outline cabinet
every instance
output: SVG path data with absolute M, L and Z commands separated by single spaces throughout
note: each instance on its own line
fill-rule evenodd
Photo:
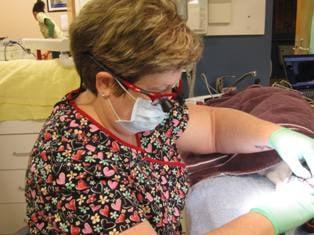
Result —
M 0 147 L 1 151 L 0 166 L 0 182 L 1 186 L 0 201 L 0 235 L 13 234 L 18 230 L 25 225 L 26 212 L 24 192 L 25 173 L 27 168 L 29 158 L 29 154 L 37 137 L 43 123 L 42 121 L 5 121 L 0 123 Z
M 197 33 L 204 34 L 208 36 L 227 35 L 265 35 L 266 4 L 266 0 L 188 0 L 188 16 L 187 25 Z

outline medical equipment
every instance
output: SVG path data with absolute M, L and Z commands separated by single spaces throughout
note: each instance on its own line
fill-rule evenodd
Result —
M 23 38 L 22 41 L 23 46 L 28 49 L 33 50 L 48 50 L 52 51 L 69 52 L 69 43 L 70 45 L 69 39 L 51 39 L 33 38 Z
M 257 76 L 257 72 L 255 71 L 248 71 L 250 72 L 243 73 L 243 74 L 239 76 L 233 75 L 223 75 L 216 78 L 216 91 L 220 93 L 223 92 L 224 89 L 236 89 L 237 85 L 242 81 L 247 78 L 254 78 Z M 231 84 L 227 88 L 225 83 L 228 78 L 233 80 Z M 254 81 L 254 84 L 256 84 L 258 80 L 256 78 Z
M 283 66 L 285 74 L 285 79 L 291 84 L 292 88 L 301 92 L 310 99 L 314 99 L 314 79 L 313 75 L 314 73 L 313 69 L 314 63 L 314 54 L 304 54 L 302 55 L 287 55 L 283 56 Z
M 69 39 L 65 38 L 61 39 L 52 39 L 32 38 L 23 38 L 22 41 L 22 45 L 28 50 L 32 51 L 36 51 L 38 59 L 42 59 L 41 50 L 53 51 L 57 51 L 60 52 L 59 59 L 61 63 L 64 67 L 73 67 L 74 63 L 71 57 L 69 52 L 70 50 L 70 43 Z
M 219 97 L 223 94 L 228 92 L 237 90 L 237 85 L 241 82 L 246 79 L 250 79 L 252 80 L 251 84 L 259 84 L 260 82 L 261 81 L 257 78 L 257 72 L 255 71 L 250 71 L 244 73 L 240 75 L 222 75 L 216 78 L 215 83 L 215 87 L 211 86 L 208 81 L 208 79 L 205 73 L 201 73 L 200 76 L 201 79 L 204 84 L 209 95 L 208 97 L 205 96 L 200 98 L 197 98 L 200 102 L 202 98 L 214 98 Z M 195 100 L 194 92 L 196 79 L 196 68 L 194 65 L 192 69 L 193 70 L 186 74 L 188 74 L 189 92 L 189 98 L 193 98 Z M 225 84 L 228 82 L 230 84 Z
M 63 38 L 65 39 L 51 39 L 33 38 L 24 38 L 22 39 L 22 43 L 26 49 L 33 51 L 36 51 L 37 55 L 37 59 L 42 59 L 41 50 L 54 51 L 60 52 L 62 54 L 66 54 L 70 51 L 69 46 L 70 48 L 69 43 L 70 45 L 69 39 Z

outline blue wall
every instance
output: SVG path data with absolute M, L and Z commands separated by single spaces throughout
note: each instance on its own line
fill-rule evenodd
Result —
M 224 75 L 240 75 L 249 71 L 256 70 L 257 72 L 257 76 L 263 85 L 269 85 L 269 82 L 271 70 L 271 53 L 272 31 L 273 0 L 266 0 L 266 14 L 265 35 L 255 36 L 208 36 L 204 37 L 204 44 L 205 46 L 202 58 L 197 65 L 197 77 L 194 91 L 194 95 L 203 95 L 208 94 L 203 81 L 199 78 L 201 73 L 205 73 L 210 84 L 214 85 L 217 77 Z M 248 85 L 253 83 L 251 78 L 250 82 L 246 79 L 239 84 L 239 88 L 242 89 Z M 232 83 L 232 79 L 226 79 L 229 83 Z

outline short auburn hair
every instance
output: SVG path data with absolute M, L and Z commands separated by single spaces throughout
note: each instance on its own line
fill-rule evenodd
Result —
M 199 36 L 191 31 L 177 13 L 175 0 L 91 0 L 82 8 L 79 14 L 74 20 L 70 27 L 70 35 L 71 51 L 76 67 L 84 85 L 88 89 L 97 94 L 95 79 L 96 73 L 103 70 L 93 62 L 87 54 L 93 55 L 97 60 L 113 70 L 118 75 L 132 82 L 144 75 L 168 71 L 183 68 L 198 60 L 202 52 L 203 46 Z

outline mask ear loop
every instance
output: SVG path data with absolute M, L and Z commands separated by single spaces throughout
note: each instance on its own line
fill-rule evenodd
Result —
M 131 98 L 135 101 L 136 101 L 136 99 L 124 86 L 118 79 L 114 78 L 114 79 L 127 94 L 130 95 Z M 110 99 L 109 97 L 107 100 L 107 101 L 109 104 L 109 105 L 117 119 L 117 120 L 121 120 L 119 116 L 114 108 Z
M 135 102 L 136 100 L 136 99 L 124 86 L 118 79 L 114 78 L 114 79 L 126 93 L 131 96 L 131 97 Z
M 117 120 L 121 120 L 113 106 L 109 98 L 108 97 L 107 101 L 109 104 L 109 105 L 111 108 L 113 112 L 117 119 Z

